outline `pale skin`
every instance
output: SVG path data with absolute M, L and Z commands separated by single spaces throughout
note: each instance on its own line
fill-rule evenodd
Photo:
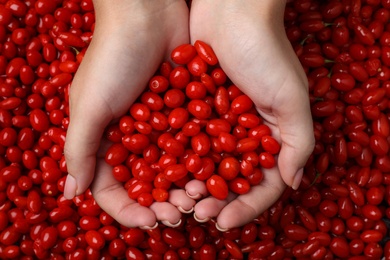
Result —
M 284 1 L 267 0 L 263 1 L 193 0 L 190 14 L 183 0 L 149 1 L 122 1 L 116 5 L 102 0 L 94 1 L 97 22 L 93 40 L 75 77 L 71 88 L 70 99 L 71 118 L 65 148 L 65 153 L 69 173 L 65 187 L 64 196 L 69 199 L 91 187 L 95 199 L 104 210 L 125 226 L 149 228 L 161 222 L 172 227 L 179 223 L 182 212 L 193 213 L 200 221 L 215 218 L 221 231 L 248 223 L 276 201 L 287 185 L 297 189 L 302 177 L 302 169 L 314 146 L 314 141 L 306 77 L 284 33 L 283 22 Z M 185 190 L 172 190 L 168 202 L 154 204 L 149 208 L 142 207 L 128 197 L 121 183 L 116 182 L 111 173 L 111 168 L 104 161 L 104 152 L 108 145 L 101 137 L 106 126 L 124 114 L 140 93 L 161 62 L 169 58 L 170 51 L 180 44 L 194 42 L 197 38 L 211 45 L 219 58 L 220 64 L 230 79 L 253 100 L 260 114 L 271 128 L 274 135 L 282 145 L 277 167 L 264 171 L 265 177 L 261 185 L 254 187 L 248 194 L 237 196 L 230 194 L 227 200 L 221 201 L 208 196 L 203 182 L 193 181 L 188 183 Z

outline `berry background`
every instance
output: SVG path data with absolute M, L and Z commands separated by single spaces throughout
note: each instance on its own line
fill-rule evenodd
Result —
M 390 248 L 388 227 L 390 219 L 390 159 L 389 154 L 390 112 L 389 108 L 390 86 L 390 0 L 302 0 L 288 1 L 285 12 L 285 28 L 288 37 L 307 74 L 316 143 L 313 153 L 306 164 L 304 178 L 297 192 L 288 188 L 276 203 L 250 223 L 223 233 L 217 230 L 213 221 L 198 224 L 191 215 L 183 215 L 182 224 L 175 229 L 161 225 L 156 229 L 147 231 L 136 228 L 127 228 L 120 225 L 97 205 L 89 191 L 68 201 L 62 195 L 66 173 L 63 151 L 67 127 L 69 123 L 68 94 L 72 79 L 92 38 L 95 19 L 92 0 L 48 0 L 2 0 L 0 4 L 0 249 L 0 258 L 5 259 L 320 259 L 390 259 Z

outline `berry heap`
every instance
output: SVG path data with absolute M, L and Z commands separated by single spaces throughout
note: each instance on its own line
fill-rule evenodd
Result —
M 114 143 L 107 151 L 105 160 L 113 169 L 114 176 L 119 182 L 124 182 L 130 198 L 136 200 L 143 206 L 150 206 L 153 201 L 167 201 L 170 188 L 183 188 L 190 179 L 205 181 L 207 189 L 212 196 L 222 200 L 227 198 L 229 190 L 239 194 L 247 193 L 252 185 L 258 185 L 263 179 L 261 168 L 271 168 L 275 166 L 274 156 L 280 151 L 280 145 L 271 135 L 271 131 L 258 114 L 250 98 L 241 92 L 238 87 L 230 83 L 224 71 L 217 66 L 218 60 L 210 46 L 199 40 L 194 45 L 186 44 L 176 47 L 172 53 L 172 59 L 178 66 L 174 68 L 167 62 L 162 64 L 157 75 L 150 79 L 148 87 L 130 108 L 129 113 L 121 117 L 117 125 L 110 126 L 106 134 L 107 138 Z

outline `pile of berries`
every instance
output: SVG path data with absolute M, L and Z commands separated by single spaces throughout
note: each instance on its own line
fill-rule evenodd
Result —
M 227 198 L 229 190 L 239 195 L 247 193 L 252 185 L 258 185 L 263 179 L 262 168 L 271 168 L 275 166 L 274 156 L 280 151 L 280 145 L 271 135 L 271 131 L 258 114 L 250 98 L 241 92 L 238 87 L 231 83 L 222 69 L 217 66 L 218 60 L 210 46 L 199 40 L 193 44 L 184 44 L 174 49 L 171 56 L 173 61 L 179 66 L 173 68 L 168 62 L 162 64 L 157 74 L 151 78 L 147 88 L 136 102 L 129 108 L 129 113 L 121 117 L 118 124 L 109 127 L 106 136 L 113 144 L 106 153 L 106 162 L 113 167 L 113 175 L 119 182 L 124 182 L 130 198 L 145 206 L 150 206 L 153 201 L 167 201 L 170 188 L 184 188 L 188 180 L 195 179 L 205 182 L 208 192 L 213 196 L 222 200 Z

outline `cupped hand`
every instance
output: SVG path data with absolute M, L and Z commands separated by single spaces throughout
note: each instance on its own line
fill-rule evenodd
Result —
M 140 94 L 161 63 L 168 58 L 172 49 L 181 44 L 189 42 L 188 21 L 188 8 L 183 0 L 157 1 L 144 0 L 134 1 L 114 1 L 94 0 L 96 23 L 93 39 L 75 76 L 70 91 L 70 123 L 67 133 L 65 148 L 65 154 L 68 171 L 64 192 L 64 196 L 69 199 L 84 192 L 93 181 L 91 188 L 94 197 L 101 208 L 111 215 L 120 223 L 128 227 L 145 226 L 154 226 L 157 221 L 174 224 L 180 220 L 181 214 L 176 206 L 191 207 L 194 202 L 185 196 L 179 195 L 177 199 L 171 203 L 155 203 L 149 208 L 143 207 L 128 197 L 123 185 L 115 180 L 111 173 L 111 167 L 104 162 L 104 153 L 107 147 L 105 141 L 101 142 L 104 130 L 108 124 L 127 112 L 130 106 Z
M 314 140 L 311 117 L 306 76 L 286 36 L 283 24 L 285 1 L 266 0 L 262 1 L 252 0 L 247 1 L 221 0 L 194 0 L 191 7 L 190 22 L 190 35 L 191 41 L 201 40 L 211 45 L 219 59 L 220 65 L 232 82 L 252 99 L 264 121 L 271 128 L 273 136 L 281 143 L 281 149 L 277 159 L 277 167 L 264 171 L 264 180 L 260 185 L 253 187 L 249 193 L 238 197 L 231 195 L 224 201 L 219 201 L 211 197 L 199 201 L 195 207 L 195 213 L 198 219 L 207 219 L 211 217 L 217 217 L 217 223 L 220 229 L 225 229 L 240 226 L 252 220 L 274 203 L 282 193 L 286 184 L 296 189 L 299 185 L 303 174 L 303 168 L 314 146 Z M 187 185 L 187 192 L 192 195 L 205 194 L 205 188 L 203 183 L 194 181 Z

